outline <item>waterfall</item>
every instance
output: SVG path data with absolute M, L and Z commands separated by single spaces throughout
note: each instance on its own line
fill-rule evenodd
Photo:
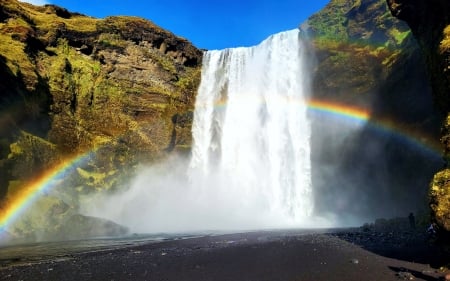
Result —
M 304 66 L 305 52 L 297 29 L 273 35 L 257 46 L 246 48 L 235 48 L 218 51 L 207 51 L 204 55 L 201 81 L 195 106 L 193 129 L 194 142 L 191 163 L 191 178 L 199 193 L 222 195 L 224 201 L 232 200 L 234 207 L 243 212 L 249 212 L 283 224 L 288 221 L 298 225 L 304 223 L 313 211 L 313 200 L 311 183 L 310 136 L 310 124 L 307 117 L 308 73 Z M 271 225 L 267 220 L 264 224 Z
M 311 216 L 313 209 L 313 199 L 311 186 L 310 129 L 305 101 L 307 96 L 308 74 L 304 65 L 305 56 L 298 29 L 274 35 L 255 47 L 205 52 L 204 57 L 201 81 L 195 107 L 193 127 L 194 141 L 191 160 L 177 158 L 143 169 L 124 192 L 93 199 L 83 209 L 85 214 L 106 218 L 127 226 L 134 232 L 146 233 L 200 231 L 236 231 L 250 229 L 319 226 Z

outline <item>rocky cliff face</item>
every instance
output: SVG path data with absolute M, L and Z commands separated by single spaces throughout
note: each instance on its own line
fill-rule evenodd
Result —
M 190 146 L 193 103 L 200 76 L 201 52 L 187 41 L 168 32 L 143 19 L 131 17 L 112 17 L 97 19 L 70 12 L 62 8 L 50 5 L 38 7 L 12 0 L 0 0 L 0 200 L 3 206 L 36 175 L 78 155 L 89 155 L 82 164 L 78 164 L 59 186 L 57 194 L 50 192 L 38 200 L 32 212 L 24 215 L 15 228 L 9 230 L 12 236 L 33 237 L 40 231 L 51 231 L 56 238 L 87 236 L 102 233 L 91 225 L 103 224 L 108 234 L 122 233 L 126 230 L 109 222 L 99 223 L 94 219 L 78 215 L 78 195 L 89 195 L 98 190 L 122 188 L 139 163 L 159 159 L 174 150 L 181 151 Z M 419 48 L 429 50 L 426 43 L 404 23 L 392 17 L 384 0 L 332 0 L 326 8 L 312 17 L 302 28 L 312 41 L 317 57 L 313 86 L 314 98 L 356 106 L 372 111 L 372 124 L 394 117 L 396 127 L 406 131 L 422 131 L 421 141 L 427 143 L 438 137 L 440 114 L 436 111 L 431 98 L 431 88 L 426 77 L 426 63 L 438 67 L 445 73 L 441 60 L 448 51 L 448 37 L 439 36 L 438 51 L 425 54 L 425 61 Z M 394 134 L 387 134 L 380 140 L 375 140 L 371 127 L 367 126 L 338 145 L 331 143 L 315 147 L 314 161 L 339 168 L 340 177 L 321 173 L 314 178 L 320 194 L 328 194 L 321 206 L 340 214 L 343 205 L 349 205 L 347 211 L 357 213 L 380 211 L 393 206 L 405 215 L 417 206 L 439 162 L 400 145 Z M 449 191 L 450 171 L 446 169 L 435 177 L 436 194 Z M 448 210 L 448 196 L 435 196 L 435 210 Z M 450 120 L 442 137 L 450 155 Z M 432 76 L 434 91 L 445 88 L 441 78 Z M 336 193 L 348 192 L 348 202 L 336 202 Z M 321 143 L 318 137 L 323 126 L 317 126 L 313 136 L 313 145 Z M 443 108 L 447 107 L 442 91 L 437 101 Z M 351 185 L 341 179 L 350 174 Z M 366 209 L 357 209 L 355 202 L 363 204 Z M 449 221 L 448 214 L 444 212 L 443 219 Z M 442 30 L 449 35 L 450 28 Z M 387 203 L 381 209 L 379 202 Z M 435 32 L 436 25 L 429 28 Z
M 422 0 L 405 1 L 401 0 L 388 0 L 387 2 L 392 14 L 402 20 L 406 21 L 420 44 L 421 49 L 426 59 L 428 73 L 433 89 L 433 93 L 436 103 L 440 109 L 447 117 L 443 124 L 441 139 L 445 149 L 445 157 L 447 160 L 447 167 L 450 156 L 450 46 L 450 2 L 446 0 L 432 0 L 428 1 Z M 431 201 L 430 205 L 433 212 L 433 218 L 442 229 L 450 233 L 450 169 L 447 168 L 436 174 L 432 182 L 429 195 Z
M 450 31 L 449 27 L 450 19 L 450 2 L 443 0 L 433 0 L 429 1 L 417 0 L 410 1 L 392 0 L 387 1 L 392 14 L 396 17 L 406 22 L 417 39 L 425 56 L 427 64 L 429 77 L 431 78 L 433 90 L 437 105 L 444 111 L 448 111 L 450 107 L 450 97 L 447 93 L 450 88 L 450 71 L 449 67 L 450 61 L 450 48 L 449 39 Z
M 185 39 L 178 37 L 146 20 L 133 17 L 108 17 L 104 19 L 97 19 L 70 12 L 62 8 L 51 5 L 39 7 L 13 0 L 0 0 L 0 202 L 4 203 L 34 176 L 62 161 L 90 151 L 96 151 L 85 165 L 78 167 L 77 172 L 65 183 L 65 188 L 84 193 L 107 188 L 119 188 L 122 178 L 130 174 L 138 163 L 155 160 L 174 150 L 182 150 L 190 145 L 193 103 L 199 81 L 202 52 Z M 77 208 L 75 203 L 70 208 Z
M 420 149 L 410 147 L 402 138 L 414 138 L 418 135 L 426 146 L 435 142 L 439 137 L 439 124 L 443 118 L 433 103 L 430 84 L 426 75 L 426 65 L 417 40 L 413 36 L 408 25 L 392 16 L 385 0 L 332 0 L 323 10 L 313 16 L 301 27 L 310 38 L 317 55 L 317 60 L 313 85 L 313 97 L 333 103 L 335 102 L 371 111 L 371 116 L 366 125 L 354 133 L 336 138 L 333 129 L 336 125 L 315 125 L 313 131 L 315 161 L 321 163 L 320 167 L 328 167 L 339 170 L 333 173 L 319 169 L 320 173 L 314 176 L 315 184 L 319 194 L 329 194 L 328 200 L 324 200 L 325 209 L 334 206 L 334 212 L 339 216 L 347 211 L 363 215 L 380 217 L 392 215 L 407 216 L 410 211 L 418 212 L 423 208 L 428 186 L 433 174 L 443 165 L 438 153 L 430 157 L 420 153 Z M 347 201 L 338 203 L 335 199 L 342 193 L 346 193 Z M 321 141 L 325 132 L 331 132 L 325 138 L 334 142 Z M 421 171 L 420 176 L 413 171 Z M 340 123 L 341 129 L 347 128 Z M 379 208 L 382 201 L 383 208 Z

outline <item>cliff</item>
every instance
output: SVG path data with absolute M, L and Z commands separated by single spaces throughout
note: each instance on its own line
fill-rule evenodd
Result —
M 62 184 L 67 193 L 75 192 L 87 194 L 96 190 L 119 188 L 124 180 L 132 174 L 137 164 L 161 158 L 173 150 L 182 150 L 190 145 L 193 103 L 200 76 L 202 52 L 194 47 L 190 42 L 167 31 L 144 19 L 133 17 L 110 17 L 98 19 L 71 12 L 53 5 L 35 6 L 13 0 L 0 0 L 0 202 L 5 206 L 15 193 L 41 172 L 90 152 L 95 151 L 82 166 L 78 166 L 76 172 Z M 55 206 L 68 204 L 55 199 L 44 205 L 48 212 L 62 209 Z M 76 210 L 77 204 L 73 202 L 63 210 Z
M 426 59 L 428 73 L 431 83 L 435 100 L 440 109 L 448 117 L 443 121 L 441 136 L 441 141 L 444 146 L 447 165 L 450 158 L 450 97 L 449 93 L 450 89 L 450 2 L 445 0 L 433 0 L 429 1 L 419 0 L 408 1 L 398 0 L 388 0 L 387 2 L 393 15 L 404 21 L 408 24 L 417 40 Z M 429 195 L 433 218 L 440 228 L 450 233 L 450 169 L 446 168 L 435 175 L 431 185 Z
M 43 172 L 71 162 L 72 172 L 36 202 L 34 210 L 24 215 L 14 228 L 8 230 L 12 236 L 35 238 L 37 231 L 51 231 L 56 238 L 67 237 L 67 231 L 84 230 L 78 235 L 72 232 L 70 238 L 102 232 L 90 226 L 99 224 L 96 219 L 80 216 L 77 201 L 80 196 L 88 197 L 99 190 L 123 188 L 140 163 L 161 159 L 174 151 L 182 151 L 190 147 L 193 103 L 199 82 L 202 53 L 186 40 L 178 37 L 141 18 L 123 17 L 92 18 L 51 5 L 39 7 L 11 0 L 0 0 L 0 206 L 6 206 L 11 198 Z M 404 141 L 413 132 L 420 132 L 420 140 L 412 140 L 427 146 L 439 138 L 439 124 L 443 119 L 435 104 L 445 111 L 446 102 L 442 91 L 433 102 L 431 94 L 445 87 L 440 73 L 429 82 L 425 73 L 433 73 L 434 66 L 448 76 L 441 64 L 443 55 L 448 54 L 448 37 L 436 36 L 441 42 L 435 52 L 422 52 L 430 48 L 414 29 L 392 16 L 384 0 L 332 0 L 324 9 L 310 18 L 301 28 L 310 39 L 316 56 L 312 86 L 313 98 L 346 105 L 372 112 L 367 124 L 354 133 L 342 136 L 347 127 L 341 123 L 313 124 L 313 161 L 321 168 L 312 170 L 315 192 L 321 195 L 321 202 L 317 202 L 317 211 L 382 216 L 396 214 L 405 216 L 412 211 L 419 210 L 428 191 L 427 187 L 433 175 L 442 164 L 439 157 L 424 154 Z M 439 193 L 449 190 L 450 171 L 445 170 L 436 176 L 433 190 Z M 101 222 L 109 233 L 124 233 L 124 229 L 109 222 Z M 450 155 L 450 116 L 442 138 Z M 435 210 L 447 210 L 448 197 L 439 196 Z M 347 194 L 344 201 L 335 200 L 339 194 Z M 443 221 L 449 221 L 446 212 Z M 405 132 L 404 136 L 394 131 Z
M 369 219 L 394 216 L 407 216 L 409 212 L 426 213 L 425 199 L 432 176 L 443 165 L 438 152 L 425 154 L 423 147 L 436 147 L 442 116 L 432 100 L 432 89 L 426 75 L 426 61 L 420 49 L 419 41 L 415 39 L 408 25 L 392 16 L 386 2 L 382 0 L 333 0 L 324 8 L 300 27 L 311 40 L 316 56 L 314 79 L 312 84 L 313 98 L 356 108 L 370 113 L 370 117 L 364 125 L 356 128 L 338 116 L 326 119 L 322 118 L 313 127 L 313 163 L 319 163 L 313 171 L 314 186 L 322 201 L 317 203 L 317 208 L 326 212 L 331 211 L 338 217 L 353 214 Z M 410 142 L 421 143 L 422 147 L 413 147 Z M 345 199 L 335 200 L 343 194 Z

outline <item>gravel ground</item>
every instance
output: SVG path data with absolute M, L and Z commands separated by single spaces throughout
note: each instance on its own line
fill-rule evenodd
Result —
M 2 258 L 0 248 L 0 280 L 172 280 L 216 280 L 295 281 L 328 281 L 337 280 L 350 281 L 373 280 L 379 281 L 402 280 L 443 280 L 446 273 L 440 267 L 450 262 L 450 258 L 448 254 L 433 246 L 421 235 L 416 233 L 366 232 L 355 229 L 328 231 L 267 231 L 202 237 L 132 245 L 66 253 L 30 259 L 10 256 Z

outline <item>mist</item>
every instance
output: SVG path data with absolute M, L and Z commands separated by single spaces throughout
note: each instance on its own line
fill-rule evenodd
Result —
M 438 152 L 430 150 L 411 140 L 409 136 L 398 133 L 393 130 L 388 131 L 372 124 L 370 120 L 357 126 L 350 121 L 326 118 L 316 118 L 313 122 L 312 163 L 313 169 L 313 182 L 315 194 L 315 209 L 318 214 L 332 214 L 337 225 L 360 225 L 382 218 L 406 217 L 410 212 L 424 216 L 428 213 L 427 193 L 429 184 L 435 172 L 443 166 L 443 161 Z
M 139 174 L 130 184 L 129 189 L 112 195 L 105 194 L 87 198 L 83 202 L 81 211 L 86 214 L 105 218 L 126 226 L 134 233 L 178 233 L 212 231 L 235 231 L 280 228 L 309 227 L 321 227 L 330 226 L 329 222 L 322 218 L 311 218 L 306 222 L 298 221 L 281 209 L 270 208 L 271 203 L 264 193 L 256 189 L 250 194 L 244 194 L 235 180 L 219 171 L 210 171 L 207 177 L 198 176 L 189 166 L 189 159 L 178 156 L 174 156 L 165 163 L 143 168 Z
M 367 120 L 356 120 L 337 114 L 327 114 L 308 109 L 306 102 L 311 96 L 310 83 L 314 60 L 296 30 L 274 35 L 255 47 L 207 52 L 203 60 L 202 80 L 197 98 L 193 128 L 193 145 L 191 158 L 173 155 L 168 161 L 148 167 L 142 167 L 137 177 L 133 179 L 117 193 L 92 195 L 81 200 L 81 213 L 110 220 L 125 226 L 135 233 L 226 231 L 284 228 L 313 228 L 359 226 L 379 218 L 405 217 L 410 213 L 427 213 L 426 198 L 427 188 L 433 174 L 443 164 L 439 154 L 420 147 L 406 135 L 380 128 L 373 116 Z M 369 107 L 377 101 L 366 101 L 365 106 Z M 225 102 L 227 107 L 217 106 Z
M 144 169 L 125 192 L 111 196 L 102 196 L 91 199 L 92 203 L 83 207 L 84 213 L 107 218 L 125 225 L 135 232 L 174 232 L 215 230 L 228 231 L 255 229 L 332 226 L 330 220 L 313 216 L 311 176 L 310 140 L 311 132 L 307 112 L 306 98 L 309 94 L 309 78 L 306 51 L 297 29 L 272 35 L 258 46 L 207 52 L 204 57 L 201 82 L 197 98 L 194 116 L 192 157 L 188 159 L 174 158 L 163 164 Z M 226 108 L 220 105 L 226 101 Z

